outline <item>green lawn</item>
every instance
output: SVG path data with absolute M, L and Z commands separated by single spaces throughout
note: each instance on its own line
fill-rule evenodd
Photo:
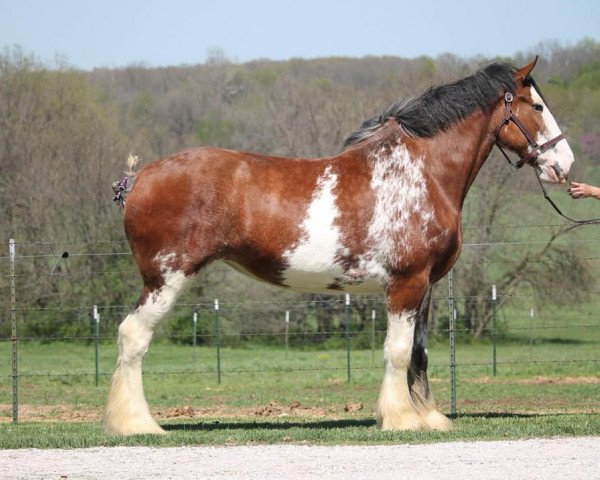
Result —
M 2 448 L 37 447 L 73 447 L 99 445 L 162 445 L 295 442 L 312 444 L 425 442 L 456 440 L 600 434 L 600 394 L 598 341 L 580 339 L 575 343 L 539 339 L 534 343 L 511 341 L 497 346 L 498 374 L 493 378 L 491 366 L 492 345 L 485 343 L 459 343 L 457 347 L 457 410 L 456 429 L 449 433 L 399 433 L 379 432 L 374 426 L 374 410 L 381 378 L 381 351 L 376 351 L 373 363 L 371 350 L 351 351 L 351 381 L 347 382 L 346 351 L 290 350 L 287 357 L 282 349 L 255 346 L 221 350 L 222 383 L 217 383 L 215 349 L 210 347 L 192 348 L 159 341 L 151 346 L 144 364 L 146 398 L 160 422 L 172 431 L 168 438 L 138 437 L 127 439 L 108 438 L 102 433 L 98 420 L 106 395 L 116 356 L 116 345 L 100 344 L 99 385 L 95 386 L 93 345 L 58 342 L 49 343 L 21 342 L 19 349 L 19 397 L 21 421 L 17 427 L 11 423 L 10 343 L 0 343 L 0 358 L 7 359 L 0 364 L 0 439 Z M 447 343 L 438 341 L 429 348 L 431 387 L 442 411 L 450 412 L 449 357 Z
M 243 419 L 237 420 L 210 419 L 163 422 L 163 426 L 170 432 L 168 436 L 156 436 L 142 435 L 127 437 L 109 437 L 104 434 L 99 424 L 86 422 L 70 423 L 23 423 L 18 425 L 0 424 L 0 448 L 78 448 L 100 446 L 170 446 L 223 445 L 286 443 L 332 445 L 349 444 L 367 445 L 378 444 L 416 444 L 451 441 L 497 440 L 565 436 L 597 436 L 600 432 L 600 414 L 565 414 L 561 415 L 501 416 L 461 416 L 455 420 L 455 429 L 450 432 L 383 432 L 374 427 L 374 420 L 362 418 L 351 420 L 308 420 L 304 418 Z
M 346 352 L 341 350 L 290 350 L 286 359 L 284 350 L 257 346 L 235 349 L 221 348 L 222 384 L 217 383 L 215 349 L 208 347 L 179 346 L 166 342 L 152 344 L 144 363 L 146 392 L 150 405 L 171 406 L 191 403 L 201 406 L 213 405 L 216 400 L 232 406 L 256 405 L 273 399 L 285 401 L 303 400 L 326 405 L 352 401 L 374 402 L 381 377 L 381 351 L 375 351 L 373 362 L 370 350 L 351 351 L 351 383 L 347 383 Z M 491 378 L 492 345 L 487 343 L 458 344 L 456 358 L 457 364 L 458 402 L 471 396 L 475 385 L 483 385 L 491 390 L 496 385 L 519 385 L 517 381 L 538 376 L 553 377 L 597 377 L 599 373 L 600 355 L 596 341 L 582 342 L 576 344 L 547 341 L 532 344 L 512 342 L 499 344 L 497 348 L 498 374 L 495 380 Z M 99 386 L 94 386 L 94 346 L 77 343 L 53 343 L 23 342 L 19 345 L 20 401 L 27 404 L 73 403 L 78 405 L 99 406 L 103 403 L 116 358 L 116 345 L 107 343 L 100 345 Z M 447 343 L 439 342 L 429 347 L 432 387 L 441 404 L 446 400 L 449 378 L 449 357 Z M 8 360 L 0 363 L 0 404 L 10 403 L 10 343 L 0 343 L 0 357 Z

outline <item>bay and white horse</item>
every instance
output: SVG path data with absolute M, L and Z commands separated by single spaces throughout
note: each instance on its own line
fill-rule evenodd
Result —
M 382 293 L 387 297 L 388 325 L 384 348 L 384 375 L 377 408 L 378 425 L 385 430 L 449 429 L 452 422 L 437 410 L 427 380 L 426 322 L 430 287 L 450 270 L 461 249 L 461 210 L 466 194 L 495 143 L 519 155 L 519 166 L 530 164 L 544 182 L 559 183 L 566 179 L 573 160 L 572 153 L 530 74 L 535 62 L 519 69 L 503 64 L 492 64 L 465 79 L 428 90 L 419 97 L 393 103 L 380 115 L 368 120 L 347 140 L 341 154 L 323 159 L 279 158 L 216 148 L 199 148 L 180 152 L 149 164 L 138 173 L 124 208 L 124 226 L 144 287 L 136 307 L 119 326 L 119 354 L 104 415 L 105 431 L 115 434 L 164 433 L 151 415 L 143 393 L 142 362 L 157 324 L 171 308 L 181 290 L 208 262 L 223 260 L 251 276 L 282 287 L 304 292 Z

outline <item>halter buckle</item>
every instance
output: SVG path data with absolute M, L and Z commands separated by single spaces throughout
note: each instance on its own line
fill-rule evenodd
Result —
M 510 92 L 506 92 L 504 98 L 506 103 L 512 103 L 514 99 L 513 94 Z

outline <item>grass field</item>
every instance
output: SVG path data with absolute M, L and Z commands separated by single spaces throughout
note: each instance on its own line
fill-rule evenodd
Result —
M 163 422 L 163 426 L 170 432 L 168 436 L 156 436 L 140 435 L 128 437 L 107 437 L 98 423 L 25 423 L 14 426 L 10 424 L 0 424 L 0 448 L 79 448 L 101 446 L 157 446 L 240 445 L 282 443 L 329 445 L 355 444 L 360 445 L 385 444 L 419 444 L 446 441 L 497 440 L 565 436 L 597 436 L 600 431 L 600 414 L 570 414 L 566 415 L 544 415 L 495 417 L 482 415 L 462 416 L 455 420 L 455 429 L 450 432 L 383 432 L 374 427 L 374 420 L 361 418 L 345 420 L 310 420 L 295 417 L 268 419 L 235 420 L 211 419 Z
M 99 385 L 95 386 L 93 346 L 74 342 L 22 342 L 19 347 L 19 386 L 20 424 L 11 424 L 10 343 L 0 343 L 0 358 L 5 358 L 0 367 L 0 448 L 51 447 L 75 447 L 101 445 L 169 445 L 273 443 L 284 442 L 322 444 L 423 442 L 536 437 L 563 435 L 600 435 L 600 361 L 596 329 L 559 342 L 552 336 L 537 338 L 531 345 L 526 341 L 503 342 L 498 345 L 498 374 L 493 378 L 491 367 L 491 343 L 460 343 L 457 348 L 457 418 L 453 432 L 390 433 L 378 431 L 374 425 L 374 410 L 381 378 L 381 351 L 364 350 L 351 352 L 351 381 L 347 382 L 346 351 L 290 350 L 287 357 L 282 349 L 255 346 L 221 350 L 222 382 L 217 382 L 215 349 L 208 347 L 189 347 L 159 341 L 152 345 L 144 364 L 146 398 L 159 422 L 172 432 L 166 437 L 137 436 L 130 438 L 113 438 L 103 435 L 99 422 L 116 356 L 116 345 L 100 344 Z M 450 412 L 449 357 L 446 342 L 437 342 L 430 347 L 430 370 L 431 386 L 442 412 Z

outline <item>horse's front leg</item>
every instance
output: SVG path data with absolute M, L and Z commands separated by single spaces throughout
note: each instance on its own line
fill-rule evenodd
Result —
M 450 430 L 452 427 L 452 423 L 446 416 L 439 412 L 429 386 L 427 372 L 428 361 L 427 342 L 427 324 L 431 295 L 431 286 L 429 288 L 417 316 L 416 322 L 411 360 L 408 372 L 408 382 L 411 395 L 414 403 L 428 428 L 436 430 Z
M 428 289 L 428 281 L 425 275 L 408 278 L 396 279 L 388 286 L 388 314 L 387 333 L 384 345 L 384 376 L 377 407 L 377 414 L 378 426 L 385 430 L 416 430 L 429 428 L 420 411 L 420 406 L 415 403 L 409 387 L 408 374 L 412 358 L 416 327 L 421 306 Z

